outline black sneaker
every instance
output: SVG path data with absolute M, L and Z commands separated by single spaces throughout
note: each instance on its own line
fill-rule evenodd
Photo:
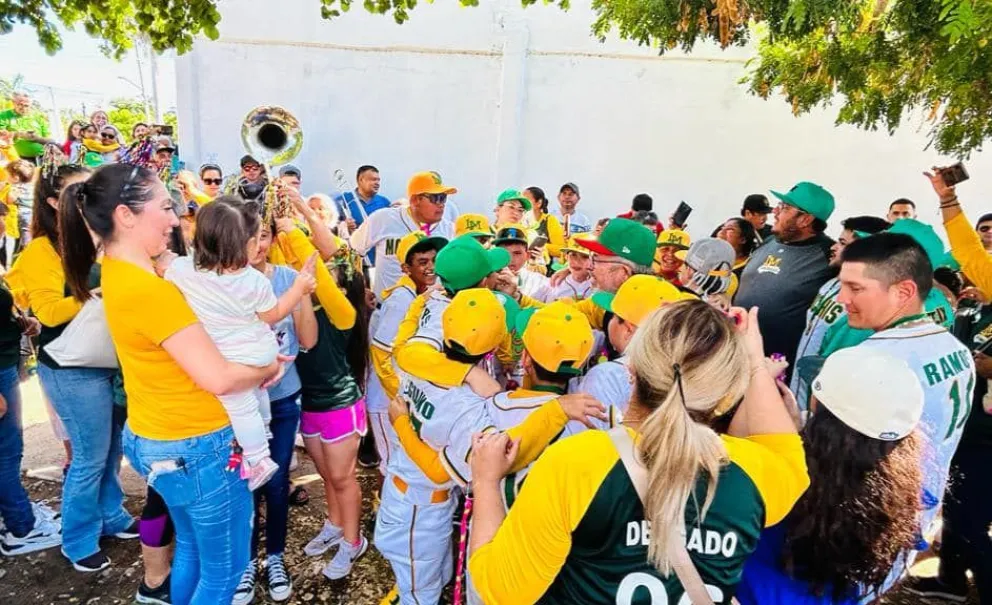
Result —
M 366 435 L 362 437 L 357 457 L 359 465 L 365 468 L 375 468 L 379 466 L 380 458 L 376 449 L 372 431 L 367 431 Z
M 72 561 L 73 568 L 81 572 L 88 573 L 100 571 L 110 566 L 111 560 L 101 551 L 77 561 Z M 62 554 L 68 558 L 63 548 Z
M 163 582 L 157 587 L 153 589 L 148 587 L 144 580 L 140 582 L 135 598 L 138 603 L 160 605 L 171 605 L 170 584 L 171 576 L 167 576 Z
M 133 539 L 139 537 L 140 533 L 139 528 L 139 522 L 135 520 L 125 530 L 113 534 L 114 537 L 120 539 Z
M 959 603 L 964 603 L 967 599 L 968 591 L 966 585 L 958 586 L 952 586 L 941 582 L 938 578 L 934 577 L 922 578 L 910 577 L 902 586 L 909 592 L 916 595 L 929 598 L 936 598 Z

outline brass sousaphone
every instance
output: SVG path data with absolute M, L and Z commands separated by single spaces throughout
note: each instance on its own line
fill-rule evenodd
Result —
M 241 132 L 242 142 L 247 152 L 261 163 L 265 174 L 266 187 L 263 194 L 265 207 L 266 219 L 274 213 L 275 217 L 288 216 L 289 210 L 287 202 L 278 194 L 279 185 L 272 180 L 273 170 L 277 167 L 290 162 L 298 155 L 303 145 L 303 131 L 297 118 L 283 107 L 277 106 L 260 106 L 251 110 L 242 121 Z M 237 182 L 240 190 L 243 182 L 240 178 Z

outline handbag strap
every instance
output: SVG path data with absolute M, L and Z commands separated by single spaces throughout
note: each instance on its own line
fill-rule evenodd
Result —
M 689 595 L 692 605 L 715 605 L 706 589 L 703 580 L 691 559 L 683 541 L 673 534 L 667 546 L 669 559 L 677 576 L 685 591 Z M 646 502 L 645 495 L 648 483 L 647 470 L 637 457 L 633 440 L 625 427 L 617 426 L 608 432 L 643 506 Z

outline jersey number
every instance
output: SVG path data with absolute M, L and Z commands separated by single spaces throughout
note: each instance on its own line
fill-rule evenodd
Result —
M 619 585 L 615 601 L 616 605 L 632 605 L 636 590 L 643 587 L 649 592 L 651 605 L 668 605 L 669 599 L 664 583 L 658 577 L 642 572 L 635 572 L 627 575 Z M 720 588 L 710 585 L 705 585 L 706 590 L 712 600 L 717 603 L 722 602 L 724 597 L 723 592 Z M 676 605 L 693 605 L 688 593 L 684 593 Z
M 949 439 L 954 433 L 964 425 L 970 413 L 974 384 L 974 376 L 970 376 L 965 393 L 961 393 L 960 380 L 954 380 L 949 392 L 949 396 L 952 406 L 952 416 L 945 439 Z M 962 407 L 964 408 L 963 414 Z

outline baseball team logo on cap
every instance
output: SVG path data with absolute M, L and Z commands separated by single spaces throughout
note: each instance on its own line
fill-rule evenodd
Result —
M 668 246 L 672 246 L 681 249 L 688 249 L 690 245 L 690 237 L 688 233 L 681 230 L 674 229 L 662 231 L 657 238 L 657 247 Z
M 492 237 L 492 231 L 489 221 L 484 215 L 478 214 L 462 214 L 455 220 L 455 237 L 465 235 Z

